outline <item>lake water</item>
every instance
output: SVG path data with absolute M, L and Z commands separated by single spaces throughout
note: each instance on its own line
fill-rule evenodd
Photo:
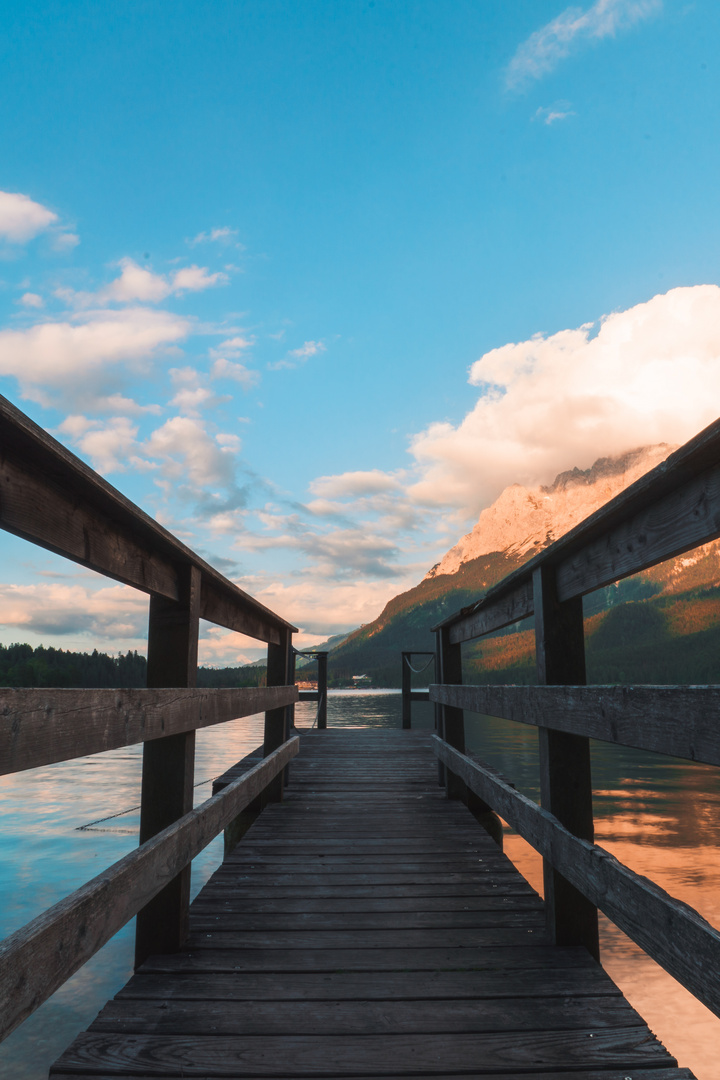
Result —
M 0 779 L 0 865 L 0 938 L 6 936 L 131 850 L 137 845 L 141 747 L 133 747 Z M 717 769 L 598 743 L 592 745 L 597 840 L 627 864 L 699 910 L 713 925 L 720 926 L 720 780 Z M 668 1049 L 701 1080 L 716 1080 L 720 1055 L 720 1022 L 603 917 L 601 924 L 602 959 L 605 967 Z M 16 1080 L 44 1080 L 49 1066 L 132 974 L 133 926 L 131 922 L 0 1047 L 0 1075 Z M 468 747 L 502 771 L 528 796 L 538 799 L 537 735 L 534 729 L 495 719 L 466 715 Z M 196 763 L 196 804 L 210 796 L 211 780 L 262 742 L 262 715 L 198 732 Z M 328 723 L 330 727 L 400 727 L 400 694 L 386 691 L 329 692 Z M 539 892 L 542 886 L 541 860 L 522 840 L 507 829 L 504 848 Z M 222 859 L 222 837 L 217 838 L 196 860 L 193 866 L 193 896 Z M 413 705 L 413 726 L 433 727 L 430 706 Z M 297 727 L 311 726 L 316 705 L 303 702 L 296 710 Z

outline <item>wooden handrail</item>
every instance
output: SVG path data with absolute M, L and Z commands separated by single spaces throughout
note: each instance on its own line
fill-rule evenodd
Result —
M 298 751 L 300 739 L 293 737 L 240 778 L 159 833 L 89 882 L 0 943 L 0 1039 L 5 1037 L 39 1006 L 134 916 L 166 887 L 234 818 L 272 783 Z
M 283 632 L 297 630 L 222 575 L 0 395 L 0 527 L 97 572 L 148 593 L 178 601 L 181 590 L 180 574 L 192 566 L 201 573 L 200 617 L 264 641 L 278 644 Z
M 270 687 L 161 689 L 0 689 L 0 775 L 34 768 L 214 725 L 294 703 L 298 699 L 295 686 Z
M 716 1014 L 720 1016 L 720 933 L 690 907 L 647 879 L 633 872 L 602 847 L 579 838 L 563 826 L 553 815 L 513 788 L 493 772 L 455 750 L 437 736 L 433 737 L 438 758 L 478 796 L 487 802 L 569 882 L 585 897 L 600 909 L 667 971 Z
M 430 686 L 430 699 L 436 703 L 503 718 L 529 725 L 588 737 L 614 744 L 670 755 L 705 764 L 720 765 L 720 686 L 567 686 L 439 685 Z

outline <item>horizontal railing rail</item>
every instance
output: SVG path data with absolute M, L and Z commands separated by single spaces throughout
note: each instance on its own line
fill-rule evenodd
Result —
M 430 699 L 437 703 L 534 726 L 592 738 L 618 745 L 670 755 L 705 764 L 720 765 L 720 686 L 576 686 L 430 685 Z
M 293 704 L 299 698 L 295 686 L 274 686 L 265 688 L 113 689 L 0 689 L 0 776 L 194 730 Z
M 434 629 L 446 628 L 450 644 L 457 644 L 500 629 L 535 613 L 533 574 L 540 567 L 553 567 L 558 603 L 579 597 L 720 537 L 720 421 L 716 421 L 645 475 L 489 591 L 483 598 L 442 621 Z
M 293 737 L 244 775 L 197 808 L 189 812 L 89 882 L 0 943 L 0 1038 L 4 1038 L 41 1004 L 134 916 L 154 898 L 247 806 L 260 795 L 298 752 L 299 738 Z
M 539 852 L 576 888 L 711 1010 L 720 1015 L 720 933 L 689 906 L 673 897 L 651 881 L 634 872 L 601 847 L 575 836 L 550 813 L 513 788 L 495 773 L 455 750 L 433 735 L 438 758 L 480 798 L 493 806 L 497 813 Z

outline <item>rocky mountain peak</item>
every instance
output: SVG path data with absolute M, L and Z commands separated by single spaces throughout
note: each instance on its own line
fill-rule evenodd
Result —
M 601 457 L 588 469 L 582 470 L 577 467 L 559 474 L 551 485 L 527 488 L 515 483 L 506 488 L 492 505 L 481 512 L 477 524 L 426 574 L 426 579 L 457 572 L 463 564 L 482 555 L 499 552 L 509 555 L 529 557 L 553 542 L 667 457 L 674 447 L 664 443 L 651 446 L 637 448 L 616 457 Z

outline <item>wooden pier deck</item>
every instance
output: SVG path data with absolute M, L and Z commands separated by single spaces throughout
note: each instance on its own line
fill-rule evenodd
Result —
M 191 905 L 191 935 L 179 953 L 152 956 L 54 1065 L 50 1076 L 90 1077 L 305 1078 L 475 1077 L 595 1080 L 678 1080 L 693 1076 L 671 1057 L 585 949 L 552 946 L 545 935 L 543 903 L 465 807 L 440 789 L 430 737 L 420 732 L 337 730 L 304 733 L 284 801 L 269 805 Z

